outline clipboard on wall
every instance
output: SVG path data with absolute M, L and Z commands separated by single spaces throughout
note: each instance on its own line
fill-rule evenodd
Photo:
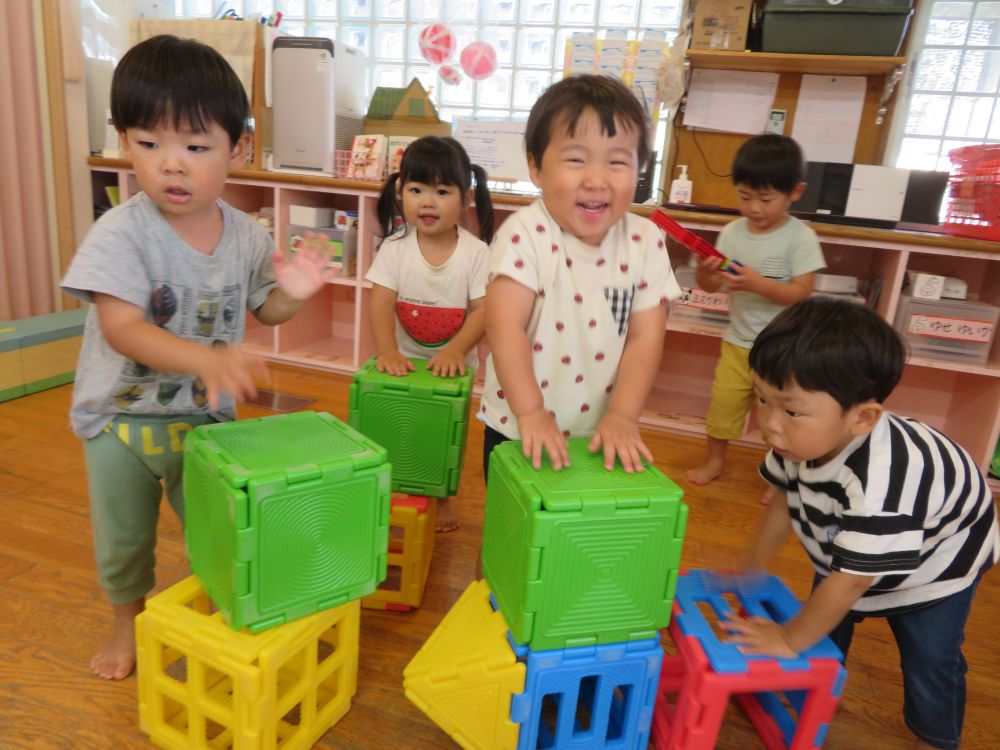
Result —
M 477 164 L 485 170 L 490 179 L 503 182 L 530 181 L 524 146 L 525 121 L 507 120 L 459 119 L 455 119 L 454 136 L 463 146 L 473 164 Z

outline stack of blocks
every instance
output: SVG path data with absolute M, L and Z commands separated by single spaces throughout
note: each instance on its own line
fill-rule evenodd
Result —
M 81 345 L 87 310 L 84 308 L 0 323 L 0 402 L 27 395 L 68 383 L 73 382 Z
M 691 571 L 679 579 L 669 632 L 678 654 L 665 657 L 653 723 L 653 741 L 657 750 L 710 750 L 714 747 L 730 696 L 735 696 L 751 720 L 768 750 L 819 750 L 847 679 L 841 653 L 828 637 L 792 660 L 743 655 L 735 644 L 720 641 L 698 606 L 704 603 L 720 618 L 731 609 L 725 597 L 736 597 L 745 616 L 762 617 L 781 623 L 793 618 L 801 606 L 781 581 L 772 576 L 750 586 L 726 585 L 724 580 L 705 571 Z
M 412 496 L 394 498 L 390 522 L 394 535 L 390 540 L 389 568 L 397 574 L 389 577 L 396 587 L 383 586 L 374 596 L 362 600 L 362 606 L 387 609 L 407 610 L 420 605 L 434 546 L 435 504 L 431 498 L 446 498 L 457 493 L 466 444 L 474 371 L 468 368 L 465 375 L 447 378 L 435 376 L 427 367 L 426 360 L 412 359 L 413 371 L 402 377 L 379 372 L 373 357 L 355 373 L 349 396 L 349 422 L 352 427 L 386 449 L 392 469 L 392 491 Z
M 389 527 L 390 470 L 384 449 L 326 413 L 302 412 L 199 427 L 185 438 L 184 476 L 187 550 L 195 577 L 151 599 L 137 623 L 141 693 L 140 720 L 155 741 L 168 748 L 228 748 L 239 750 L 308 748 L 347 711 L 357 684 L 359 599 L 371 594 L 385 577 Z M 179 663 L 186 677 L 179 688 L 168 667 Z
M 416 496 L 392 497 L 389 525 L 390 535 L 388 544 L 387 567 L 387 578 L 372 595 L 364 597 L 361 601 L 362 607 L 398 611 L 409 611 L 420 604 L 428 575 L 433 552 L 435 533 L 436 505 L 431 498 Z
M 137 667 L 140 726 L 157 745 L 174 750 L 197 748 L 230 748 L 234 750 L 297 750 L 310 747 L 347 712 L 356 689 L 360 611 L 357 602 L 330 609 L 257 635 L 231 631 L 193 576 L 152 598 L 137 622 Z
M 405 694 L 463 747 L 485 750 L 506 750 L 551 747 L 569 750 L 645 749 L 662 659 L 658 633 L 669 621 L 687 514 L 680 489 L 653 466 L 631 476 L 619 468 L 606 472 L 602 455 L 590 455 L 586 440 L 569 440 L 571 466 L 557 473 L 547 466 L 537 472 L 522 455 L 520 442 L 501 443 L 492 453 L 484 529 L 483 566 L 486 582 L 474 582 L 404 672 Z M 500 717 L 485 723 L 483 716 Z

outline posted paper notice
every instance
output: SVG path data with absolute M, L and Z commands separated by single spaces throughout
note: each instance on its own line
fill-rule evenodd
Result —
M 856 76 L 827 76 L 805 74 L 802 79 L 791 135 L 801 145 L 806 161 L 823 162 L 852 163 L 860 124 L 866 89 L 866 78 Z

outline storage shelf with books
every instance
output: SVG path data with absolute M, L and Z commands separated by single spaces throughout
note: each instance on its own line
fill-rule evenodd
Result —
M 248 318 L 246 348 L 270 360 L 350 374 L 374 353 L 368 318 L 371 285 L 363 279 L 374 257 L 379 232 L 375 212 L 378 184 L 249 170 L 233 174 L 224 197 L 243 210 L 273 209 L 276 240 L 287 236 L 290 204 L 358 211 L 357 264 L 350 274 L 337 277 L 289 323 L 271 329 Z M 813 223 L 827 258 L 829 273 L 879 279 L 882 285 L 874 309 L 892 322 L 900 303 L 906 269 L 960 277 L 967 283 L 969 297 L 1000 306 L 1000 244 L 945 236 Z M 964 445 L 984 470 L 989 466 L 1000 431 L 1000 347 L 994 339 L 987 362 L 975 364 L 919 355 L 911 358 L 888 408 L 927 421 Z M 702 436 L 723 327 L 717 319 L 702 321 L 674 317 L 668 320 L 662 360 L 641 422 L 645 427 Z M 91 163 L 95 204 L 107 202 L 106 187 L 118 187 L 123 201 L 136 190 L 128 162 L 93 158 Z M 711 241 L 734 216 L 680 211 L 669 213 L 683 225 Z M 497 223 L 533 198 L 496 193 L 493 197 Z M 740 442 L 762 447 L 759 433 L 751 416 Z M 687 252 L 671 241 L 670 254 L 675 267 L 688 262 Z M 637 206 L 635 211 L 646 215 L 651 209 Z

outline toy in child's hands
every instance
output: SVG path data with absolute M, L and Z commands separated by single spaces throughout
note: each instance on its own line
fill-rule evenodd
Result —
M 750 612 L 728 610 L 720 613 L 719 625 L 728 633 L 725 642 L 737 645 L 743 654 L 764 654 L 780 658 L 793 658 L 798 655 L 786 642 L 783 624 L 772 619 L 776 613 L 767 611 L 767 616 L 761 616 L 765 610 L 758 606 L 747 605 Z M 718 594 L 736 594 L 742 605 L 749 601 L 764 600 L 769 590 L 769 577 L 765 571 L 758 569 L 726 568 L 703 571 L 702 584 L 706 591 Z
M 719 593 L 740 593 L 751 596 L 760 593 L 766 589 L 768 578 L 766 571 L 758 569 L 748 569 L 729 568 L 706 571 L 703 578 L 703 584 L 707 590 Z
M 718 258 L 722 260 L 718 270 L 733 273 L 731 266 L 740 265 L 738 261 L 730 259 L 705 240 L 682 226 L 667 215 L 662 209 L 657 209 L 650 217 L 653 222 L 670 236 L 682 244 L 701 258 Z

